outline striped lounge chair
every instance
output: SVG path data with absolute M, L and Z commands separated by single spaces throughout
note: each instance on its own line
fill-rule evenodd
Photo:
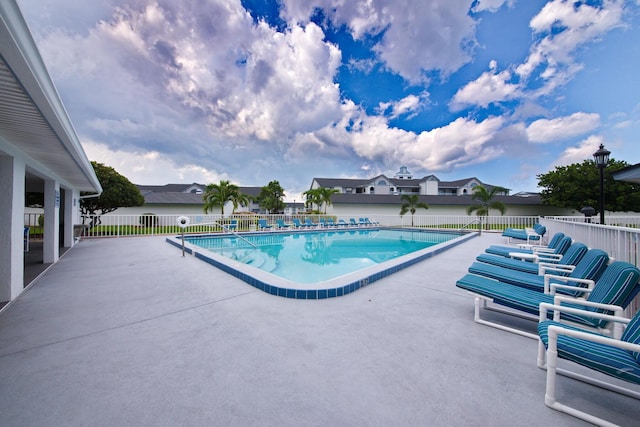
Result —
M 559 244 L 565 236 L 563 232 L 558 232 L 552 237 L 547 246 L 539 245 L 531 246 L 533 245 L 522 245 L 526 247 L 495 245 L 489 246 L 485 251 L 486 253 L 508 257 L 510 253 L 516 252 L 532 254 L 538 252 L 554 252 Z
M 536 222 L 531 229 L 521 229 L 507 228 L 501 235 L 507 238 L 508 243 L 511 243 L 512 239 L 514 239 L 522 241 L 526 241 L 527 243 L 534 242 L 542 242 L 543 238 L 546 233 L 546 227 Z
M 529 259 L 537 261 L 537 262 L 526 261 L 519 259 L 509 258 L 498 255 L 483 253 L 476 257 L 476 261 L 484 263 L 503 267 L 521 271 L 534 274 L 538 273 L 539 267 L 538 262 L 554 263 L 553 264 L 575 265 L 584 253 L 576 248 L 572 251 L 571 239 L 565 236 L 561 245 L 564 248 L 568 244 L 567 248 L 562 256 L 559 254 L 550 254 L 545 256 L 541 255 Z
M 469 268 L 468 272 L 503 282 L 541 292 L 550 292 L 550 283 L 572 283 L 579 287 L 587 287 L 600 277 L 609 262 L 609 258 L 606 252 L 598 249 L 587 250 L 586 245 L 580 243 L 572 246 L 586 254 L 574 265 L 542 265 L 543 274 L 533 274 L 487 264 L 475 262 Z M 577 291 L 562 289 L 558 292 L 577 295 Z
M 547 370 L 546 381 L 545 404 L 551 408 L 571 415 L 596 425 L 613 425 L 609 422 L 586 412 L 556 401 L 556 374 L 560 374 L 580 381 L 635 398 L 640 400 L 640 392 L 588 376 L 559 368 L 558 359 L 567 360 L 612 377 L 634 384 L 640 385 L 640 311 L 631 319 L 618 316 L 601 315 L 601 319 L 627 325 L 621 336 L 608 337 L 565 324 L 557 320 L 547 320 L 547 309 L 556 313 L 569 311 L 578 312 L 562 306 L 542 304 L 540 316 L 541 320 L 538 326 L 539 343 L 538 366 Z
M 474 296 L 475 306 L 474 320 L 478 323 L 537 339 L 537 335 L 509 326 L 491 322 L 481 318 L 480 313 L 481 306 L 497 311 L 512 315 L 539 315 L 539 307 L 541 303 L 553 303 L 556 290 L 564 286 L 574 288 L 570 285 L 557 285 L 551 286 L 550 293 L 543 293 L 536 290 L 528 289 L 474 274 L 467 274 L 456 282 L 457 287 L 468 291 Z M 625 308 L 640 290 L 640 270 L 632 264 L 622 261 L 614 261 L 607 266 L 592 288 L 582 290 L 587 296 L 583 301 L 617 306 Z M 566 314 L 568 320 L 580 326 L 598 331 L 606 330 L 607 323 L 598 319 L 572 314 Z M 508 310 L 503 310 L 498 307 L 488 307 L 489 301 Z M 600 308 L 588 308 L 594 312 L 608 312 Z

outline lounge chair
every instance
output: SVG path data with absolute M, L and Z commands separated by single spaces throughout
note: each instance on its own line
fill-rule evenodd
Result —
M 378 223 L 380 222 L 372 221 L 367 217 L 365 217 L 364 220 L 365 224 L 371 226 L 377 226 L 381 225 Z
M 340 219 L 340 221 L 339 219 L 337 225 L 341 227 L 348 227 L 349 225 L 344 219 Z
M 504 330 L 532 338 L 537 338 L 537 336 L 519 329 L 485 320 L 480 317 L 480 309 L 482 304 L 487 309 L 489 301 L 512 310 L 502 310 L 495 306 L 490 309 L 512 315 L 526 313 L 538 316 L 540 303 L 553 303 L 557 289 L 576 289 L 574 285 L 562 284 L 552 284 L 549 294 L 524 288 L 485 277 L 472 274 L 467 274 L 456 282 L 456 286 L 469 292 L 474 296 L 475 306 L 474 321 L 478 323 Z M 625 309 L 639 290 L 640 270 L 632 264 L 621 261 L 615 261 L 607 266 L 597 281 L 587 288 L 579 289 L 586 297 L 584 301 L 619 306 Z M 567 315 L 573 323 L 596 330 L 602 329 L 606 323 L 590 318 L 571 314 Z M 607 311 L 600 309 L 592 309 L 598 312 Z
M 356 218 L 350 218 L 349 221 L 349 225 L 355 227 L 359 227 L 358 221 L 357 223 L 355 219 Z
M 533 274 L 476 262 L 469 267 L 469 273 L 486 277 L 506 283 L 540 292 L 549 292 L 551 283 L 573 283 L 578 287 L 586 287 L 600 277 L 610 260 L 606 252 L 598 249 L 587 250 L 586 246 L 582 244 L 574 244 L 571 248 L 585 252 L 576 265 L 566 265 L 546 264 L 541 266 L 543 275 Z M 580 291 L 561 289 L 560 292 L 576 295 Z
M 301 223 L 299 219 L 292 219 L 293 227 L 297 229 L 303 228 L 306 226 L 302 223 Z
M 226 228 L 227 228 L 228 231 L 237 231 L 238 223 L 238 221 L 234 219 L 232 220 L 231 220 L 230 224 L 228 224 Z
M 336 227 L 337 225 L 334 221 L 334 220 L 330 218 L 328 219 L 327 219 L 326 223 L 328 227 Z
M 272 226 L 268 224 L 266 219 L 259 219 L 258 222 L 258 229 L 262 231 L 267 230 L 272 228 Z
M 540 322 L 538 326 L 539 343 L 538 366 L 547 370 L 546 381 L 545 404 L 551 408 L 571 415 L 596 425 L 611 425 L 610 422 L 573 407 L 560 403 L 556 399 L 556 374 L 560 374 L 580 381 L 635 398 L 640 400 L 640 392 L 609 383 L 599 379 L 558 368 L 558 358 L 567 360 L 612 377 L 635 384 L 640 384 L 640 311 L 631 319 L 603 314 L 596 314 L 559 305 L 541 304 L 540 311 Z M 583 330 L 563 323 L 558 317 L 561 312 L 579 314 L 583 316 L 591 314 L 598 317 L 602 320 L 620 325 L 626 325 L 626 329 L 618 336 L 611 337 Z M 547 320 L 549 310 L 554 312 L 554 320 Z M 614 328 L 617 332 L 623 328 Z
M 579 254 L 572 251 L 569 256 L 557 254 L 520 254 L 514 253 L 513 257 L 526 257 L 527 260 L 503 257 L 503 256 L 484 253 L 476 257 L 476 261 L 494 265 L 500 266 L 530 273 L 537 274 L 539 268 L 537 263 L 542 262 L 568 265 L 577 263 L 580 260 L 575 258 Z M 567 253 L 571 243 L 570 237 L 563 237 L 564 242 L 560 244 L 561 249 L 568 248 L 564 251 Z
M 562 232 L 558 232 L 552 237 L 547 246 L 541 245 L 535 245 L 519 244 L 518 247 L 510 246 L 492 245 L 485 250 L 486 253 L 508 257 L 510 253 L 517 252 L 532 254 L 538 252 L 554 252 L 558 245 L 566 235 Z
M 512 239 L 523 240 L 529 243 L 533 241 L 536 242 L 542 242 L 543 237 L 546 233 L 546 227 L 538 223 L 535 223 L 532 228 L 518 229 L 511 228 L 507 228 L 501 235 L 507 237 L 508 243 L 511 243 Z
M 318 223 L 314 223 L 310 218 L 306 218 L 304 223 L 304 227 L 305 226 L 309 228 L 315 228 L 319 227 L 320 224 Z
M 281 230 L 283 229 L 287 229 L 291 227 L 291 224 L 287 224 L 283 222 L 285 221 L 281 219 L 276 219 L 276 228 Z

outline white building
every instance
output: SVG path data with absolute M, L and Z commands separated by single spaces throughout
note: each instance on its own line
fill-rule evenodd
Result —
M 61 248 L 74 246 L 74 225 L 79 223 L 79 201 L 81 192 L 99 194 L 102 189 L 93 169 L 83 150 L 69 118 L 15 0 L 1 0 L 0 5 L 0 302 L 13 301 L 24 289 L 24 218 L 26 193 L 44 193 L 43 263 L 53 263 L 58 260 Z

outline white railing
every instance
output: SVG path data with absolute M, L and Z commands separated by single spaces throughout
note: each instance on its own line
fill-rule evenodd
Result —
M 581 242 L 589 247 L 604 250 L 614 259 L 628 262 L 636 266 L 640 266 L 640 228 L 636 228 L 640 221 L 640 217 L 611 217 L 607 216 L 605 220 L 608 225 L 602 225 L 586 222 L 585 218 L 567 217 L 550 217 L 540 218 L 539 222 L 547 228 L 551 234 L 561 232 L 571 237 L 574 241 Z M 640 309 L 640 295 L 638 295 L 627 310 L 629 315 L 635 313 Z M 610 224 L 621 224 L 619 225 L 609 225 Z
M 305 215 L 236 215 L 224 217 L 221 215 L 105 215 L 98 217 L 87 216 L 83 217 L 84 230 L 82 237 L 122 237 L 146 235 L 167 235 L 181 232 L 177 222 L 177 217 L 184 216 L 189 218 L 190 226 L 186 229 L 186 233 L 212 233 L 222 231 L 222 227 L 230 224 L 232 219 L 237 221 L 237 231 L 256 231 L 258 219 L 266 219 L 268 223 L 275 226 L 277 220 L 282 220 L 286 223 L 291 223 L 293 219 L 298 219 L 302 222 L 308 219 L 315 223 L 331 218 L 336 224 L 341 219 L 350 224 L 351 217 L 358 223 L 363 216 Z M 477 230 L 479 225 L 476 216 L 422 215 L 413 215 L 408 214 L 403 216 L 395 215 L 380 215 L 373 217 L 366 217 L 384 227 L 409 227 L 456 230 Z M 538 216 L 490 216 L 482 218 L 482 226 L 483 230 L 501 231 L 508 227 L 519 228 L 532 227 L 538 220 Z M 25 216 L 25 221 L 30 221 L 34 219 Z

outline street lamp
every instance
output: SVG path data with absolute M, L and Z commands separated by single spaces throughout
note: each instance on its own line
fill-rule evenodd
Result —
M 604 225 L 604 171 L 607 166 L 609 159 L 610 151 L 606 150 L 603 144 L 600 144 L 599 148 L 593 155 L 594 160 L 599 170 L 600 176 L 600 198 L 599 202 L 600 220 L 600 224 Z

